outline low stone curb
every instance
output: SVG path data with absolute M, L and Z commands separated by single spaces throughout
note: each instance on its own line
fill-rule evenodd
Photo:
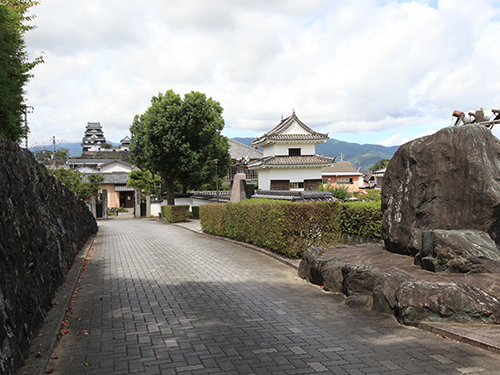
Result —
M 48 311 L 43 324 L 39 331 L 37 336 L 32 341 L 29 357 L 25 360 L 25 365 L 16 371 L 16 375 L 31 374 L 36 374 L 40 375 L 45 374 L 46 368 L 49 362 L 51 354 L 54 349 L 61 326 L 72 296 L 75 290 L 84 262 L 97 235 L 97 234 L 90 236 L 87 242 L 77 255 L 71 269 L 67 273 L 65 282 L 58 289 L 52 301 L 53 307 Z
M 493 343 L 492 333 L 498 336 L 500 333 L 500 327 L 493 327 L 489 324 L 485 329 L 484 325 L 477 325 L 473 324 L 469 325 L 461 324 L 463 325 L 455 324 L 442 323 L 424 322 L 419 322 L 418 328 L 444 337 L 450 339 L 496 353 L 500 355 L 500 344 L 497 342 Z M 468 328 L 474 331 L 472 335 Z

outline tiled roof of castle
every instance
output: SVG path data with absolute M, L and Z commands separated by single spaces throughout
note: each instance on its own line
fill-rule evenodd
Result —
M 325 134 L 316 132 L 303 123 L 296 115 L 294 110 L 291 116 L 281 120 L 281 122 L 274 128 L 262 136 L 255 139 L 251 144 L 257 145 L 261 145 L 271 141 L 318 141 L 322 142 L 328 140 L 328 134 Z
M 330 165 L 334 162 L 334 158 L 330 158 L 317 155 L 289 156 L 288 155 L 282 156 L 271 156 L 265 157 L 254 162 L 248 164 L 248 168 L 254 169 L 258 168 L 262 168 L 267 166 L 276 167 L 296 167 L 300 166 L 325 167 Z

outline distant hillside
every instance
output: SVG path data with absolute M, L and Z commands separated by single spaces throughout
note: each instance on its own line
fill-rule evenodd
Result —
M 356 167 L 360 166 L 367 169 L 373 165 L 378 161 L 382 159 L 391 159 L 399 146 L 386 147 L 381 145 L 369 144 L 360 144 L 341 141 L 334 139 L 329 139 L 327 142 L 316 146 L 316 152 L 320 155 L 328 157 L 335 157 L 340 161 L 340 153 L 344 154 L 343 159 L 349 161 Z M 70 143 L 62 142 L 56 144 L 56 148 L 66 148 L 70 150 L 70 157 L 79 157 L 83 151 L 80 143 Z M 234 140 L 247 145 L 252 146 L 252 141 L 256 138 L 250 137 L 235 137 Z M 52 145 L 45 145 L 47 149 L 52 150 Z M 37 145 L 38 151 L 41 147 Z
M 378 161 L 382 159 L 391 159 L 399 146 L 386 147 L 381 145 L 371 144 L 360 144 L 341 141 L 334 139 L 329 139 L 326 143 L 320 144 L 316 146 L 316 150 L 317 154 L 328 157 L 336 157 L 338 162 L 340 159 L 340 155 L 343 154 L 343 160 L 347 160 L 357 167 L 359 166 L 367 169 L 373 165 Z M 256 138 L 244 137 L 236 137 L 232 139 L 247 145 L 251 145 L 251 142 Z
M 56 143 L 56 151 L 60 148 L 64 148 L 69 149 L 70 153 L 70 157 L 77 157 L 81 156 L 82 152 L 82 149 L 81 142 L 76 143 L 72 143 L 66 142 L 62 141 L 64 142 Z M 53 150 L 53 145 L 48 143 L 47 145 L 41 146 L 30 147 L 30 151 L 33 152 L 35 148 L 37 151 L 41 151 L 43 147 L 44 148 L 51 151 Z M 119 143 L 109 142 L 108 141 L 109 144 L 114 145 L 119 145 Z

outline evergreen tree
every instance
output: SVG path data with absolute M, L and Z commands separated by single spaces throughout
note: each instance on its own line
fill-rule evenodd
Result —
M 226 175 L 231 161 L 228 151 L 229 147 L 227 140 L 221 133 L 224 126 L 223 110 L 219 103 L 199 92 L 191 92 L 182 99 L 179 95 L 170 90 L 152 98 L 150 106 L 143 115 L 136 115 L 130 129 L 132 137 L 130 152 L 135 165 L 142 169 L 161 176 L 168 205 L 174 205 L 174 198 L 175 184 L 181 184 L 183 192 L 189 189 L 195 189 L 215 178 L 215 172 L 214 159 L 218 159 L 218 168 L 221 175 Z
M 34 16 L 27 16 L 27 12 L 30 7 L 38 3 L 34 1 L 10 0 L 0 0 L 0 135 L 13 141 L 18 142 L 26 136 L 26 130 L 24 126 L 22 117 L 26 109 L 23 96 L 24 92 L 24 87 L 27 82 L 32 76 L 29 72 L 33 67 L 42 62 L 41 57 L 32 62 L 28 62 L 28 55 L 25 49 L 25 43 L 23 37 L 25 31 L 35 28 L 32 26 L 23 24 L 24 21 L 30 21 Z

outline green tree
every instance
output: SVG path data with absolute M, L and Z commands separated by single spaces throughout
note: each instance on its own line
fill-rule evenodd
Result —
M 61 148 L 63 147 L 56 149 L 56 158 L 66 158 L 70 156 L 70 150 L 66 148 Z
M 89 198 L 97 192 L 100 184 L 104 181 L 104 176 L 97 174 L 91 174 L 86 177 L 87 181 L 85 181 L 83 174 L 73 170 L 64 168 L 58 168 L 52 171 L 53 175 L 60 181 L 66 185 L 70 190 L 76 193 L 79 198 L 84 200 Z
M 155 194 L 160 200 L 162 195 L 162 181 L 160 175 L 154 175 L 149 171 L 139 170 L 135 170 L 129 173 L 129 178 L 127 181 L 127 187 L 137 188 L 144 194 Z
M 215 178 L 215 172 L 214 159 L 218 159 L 218 166 L 219 174 L 226 175 L 231 161 L 228 152 L 229 146 L 227 140 L 221 133 L 224 126 L 224 120 L 222 116 L 223 109 L 219 103 L 201 93 L 193 91 L 182 98 L 170 89 L 164 94 L 160 93 L 151 99 L 151 105 L 143 115 L 136 115 L 130 129 L 132 138 L 131 142 L 130 153 L 135 165 L 144 170 L 148 170 L 153 174 L 159 173 L 163 181 L 168 205 L 174 205 L 174 187 L 177 182 L 182 186 L 182 190 L 195 189 Z
M 25 21 L 31 21 L 34 16 L 28 15 L 28 8 L 38 4 L 38 1 L 14 0 L 0 0 L 0 135 L 17 142 L 26 136 L 26 129 L 23 123 L 22 117 L 26 109 L 23 96 L 25 83 L 33 76 L 28 72 L 44 60 L 40 57 L 30 63 L 23 36 L 25 32 L 34 28 L 35 26 L 24 24 Z
M 381 159 L 371 167 L 370 166 L 369 170 L 373 171 L 385 168 L 387 167 L 390 161 L 389 159 Z

